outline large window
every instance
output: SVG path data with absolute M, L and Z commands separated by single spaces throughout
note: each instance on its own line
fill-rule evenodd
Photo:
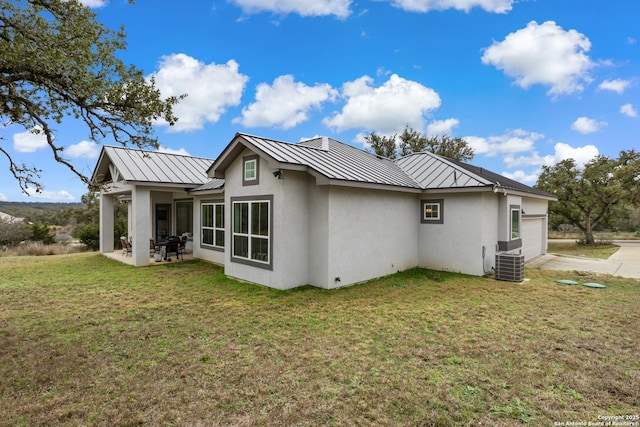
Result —
M 224 210 L 224 203 L 220 202 L 203 202 L 201 205 L 201 226 L 202 230 L 201 239 L 201 243 L 203 247 L 217 248 L 221 249 L 225 247 Z
M 515 240 L 520 238 L 520 226 L 521 220 L 520 222 L 521 215 L 520 217 L 521 212 L 519 207 L 515 208 L 511 207 L 511 240 Z
M 242 198 L 232 199 L 233 218 L 232 239 L 232 260 L 268 268 L 272 267 L 271 224 L 271 212 L 272 196 L 258 200 Z
M 444 217 L 443 206 L 444 199 L 438 199 L 436 200 L 425 200 L 421 201 L 421 223 L 443 224 Z
M 176 235 L 181 236 L 186 235 L 191 238 L 193 234 L 193 202 L 190 200 L 186 201 L 175 201 L 176 221 Z

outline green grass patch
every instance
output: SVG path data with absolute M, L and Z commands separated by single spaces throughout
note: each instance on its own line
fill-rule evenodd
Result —
M 608 285 L 605 291 L 556 285 L 557 272 L 527 270 L 528 282 L 517 284 L 476 277 L 414 269 L 360 285 L 330 291 L 308 287 L 290 291 L 279 291 L 227 279 L 219 267 L 198 260 L 137 269 L 92 253 L 46 257 L 0 257 L 0 412 L 6 425 L 337 425 L 449 426 L 470 425 L 546 425 L 569 420 L 597 421 L 599 415 L 637 414 L 640 397 L 640 281 L 607 276 L 592 279 Z M 568 272 L 562 278 L 586 281 Z
M 556 242 L 550 241 L 548 244 L 548 253 L 581 257 L 603 259 L 607 259 L 619 249 L 619 246 L 612 244 L 605 244 L 587 245 L 574 242 Z

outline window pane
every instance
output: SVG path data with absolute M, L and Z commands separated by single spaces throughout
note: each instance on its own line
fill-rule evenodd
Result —
M 176 234 L 180 236 L 185 233 L 193 234 L 193 206 L 191 201 L 187 202 L 176 202 Z
M 213 225 L 213 205 L 202 205 L 202 214 L 201 218 L 203 227 L 212 227 Z
M 203 229 L 202 238 L 202 243 L 212 245 L 213 243 L 213 230 L 211 229 Z
M 245 162 L 245 180 L 252 180 L 256 178 L 256 160 L 250 160 Z
M 255 235 L 268 236 L 269 234 L 269 202 L 256 202 L 252 203 L 251 222 L 251 234 Z
M 225 240 L 224 242 L 225 234 L 224 230 L 216 230 L 215 233 L 215 246 L 222 247 L 226 246 L 225 245 Z
M 248 258 L 248 237 L 235 235 L 233 237 L 234 243 L 233 252 L 234 256 L 236 256 L 244 258 Z
M 264 238 L 252 237 L 251 240 L 251 251 L 252 249 L 251 259 L 267 262 L 269 261 L 269 240 Z
M 514 239 L 518 239 L 520 236 L 519 228 L 520 222 L 520 211 L 518 210 L 512 210 L 512 216 L 511 227 L 512 225 L 511 234 L 511 238 Z
M 224 228 L 224 205 L 222 204 L 216 204 L 215 207 L 215 227 L 218 228 Z
M 428 203 L 424 205 L 424 218 L 427 219 L 439 219 L 439 204 L 435 203 L 431 204 Z
M 248 233 L 248 203 L 234 203 L 234 233 Z

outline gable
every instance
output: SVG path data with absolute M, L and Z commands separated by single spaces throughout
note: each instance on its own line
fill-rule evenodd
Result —
M 119 147 L 104 146 L 91 179 L 92 185 L 99 185 L 111 182 L 121 182 L 127 184 L 161 184 L 173 186 L 196 187 L 209 183 L 210 179 L 206 174 L 207 168 L 213 163 L 212 159 L 203 158 L 151 151 L 131 149 Z

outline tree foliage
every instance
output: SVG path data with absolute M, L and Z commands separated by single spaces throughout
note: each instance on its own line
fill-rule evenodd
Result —
M 382 136 L 372 131 L 370 134 L 364 137 L 365 141 L 369 145 L 376 155 L 387 158 L 393 159 L 397 158 L 396 135 L 390 136 Z
M 155 121 L 162 119 L 173 125 L 177 120 L 171 108 L 180 100 L 178 96 L 163 100 L 153 80 L 146 80 L 142 71 L 133 66 L 128 66 L 115 56 L 116 52 L 126 48 L 125 34 L 122 28 L 116 32 L 107 28 L 97 21 L 95 13 L 75 0 L 0 0 L 0 119 L 3 125 L 20 125 L 32 133 L 43 134 L 55 160 L 67 167 L 88 185 L 89 179 L 63 156 L 64 146 L 57 143 L 55 137 L 55 125 L 66 119 L 80 120 L 88 129 L 91 139 L 96 141 L 109 137 L 123 145 L 131 144 L 139 148 L 157 147 L 157 140 L 152 136 Z M 10 170 L 24 192 L 31 185 L 39 192 L 42 188 L 39 167 L 16 163 L 9 152 L 0 145 L 0 151 L 7 157 Z
M 395 134 L 389 137 L 385 136 L 381 136 L 374 132 L 372 132 L 364 139 L 377 155 L 393 159 L 398 158 L 398 150 L 401 156 L 422 152 L 430 152 L 451 159 L 464 162 L 471 160 L 474 156 L 474 151 L 469 145 L 467 141 L 460 137 L 453 138 L 447 135 L 427 137 L 407 125 L 400 135 Z M 396 144 L 397 139 L 399 139 L 399 148 Z
M 562 217 L 566 222 L 579 228 L 584 235 L 586 244 L 594 244 L 593 230 L 600 225 L 612 222 L 629 214 L 628 206 L 640 206 L 640 153 L 630 149 L 630 151 L 621 151 L 617 159 L 601 156 L 596 157 L 581 169 L 573 159 L 564 160 L 552 166 L 545 166 L 537 182 L 536 187 L 555 195 L 559 201 L 550 203 L 550 209 L 554 214 Z
M 14 245 L 31 238 L 33 234 L 29 225 L 21 221 L 16 222 L 8 221 L 0 221 L 0 245 Z

